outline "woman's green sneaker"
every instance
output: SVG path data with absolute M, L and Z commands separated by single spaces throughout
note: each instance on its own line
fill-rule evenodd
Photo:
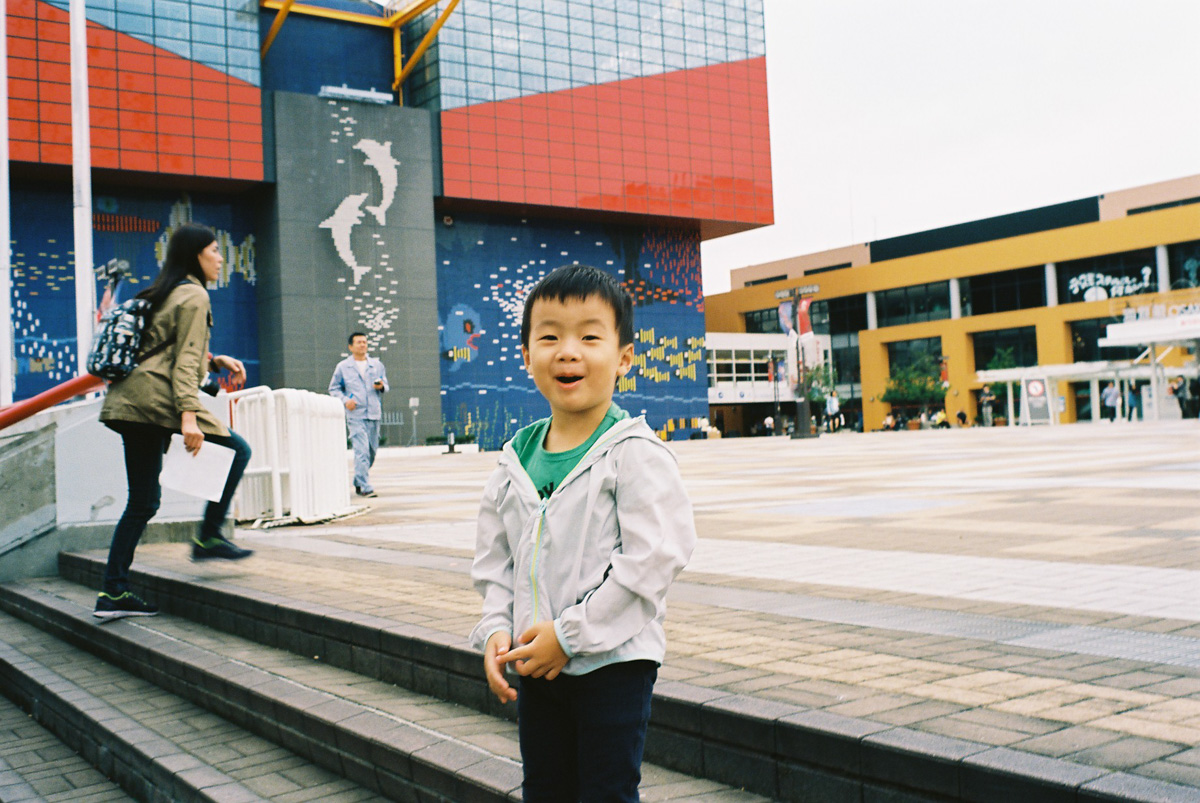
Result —
M 131 616 L 153 616 L 159 612 L 157 606 L 146 602 L 132 592 L 126 591 L 120 594 L 114 595 L 103 592 L 99 593 L 93 615 L 98 618 L 108 620 Z
M 191 561 L 201 561 L 213 559 L 238 560 L 248 557 L 253 554 L 253 550 L 241 548 L 223 538 L 216 538 L 203 540 L 198 537 L 193 537 Z

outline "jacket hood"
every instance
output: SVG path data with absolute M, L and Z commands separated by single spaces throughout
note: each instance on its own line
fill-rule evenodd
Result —
M 632 438 L 644 438 L 667 448 L 646 422 L 644 415 L 619 420 L 596 441 L 559 485 L 559 489 L 568 484 L 574 477 L 596 461 L 618 444 Z M 505 469 L 511 479 L 537 496 L 536 490 L 518 455 L 517 448 L 517 441 L 525 431 L 524 429 L 505 444 L 498 464 Z

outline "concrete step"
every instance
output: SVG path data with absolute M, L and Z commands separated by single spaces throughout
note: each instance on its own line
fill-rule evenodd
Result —
M 249 732 L 161 688 L 60 639 L 52 633 L 8 615 L 0 613 L 0 688 L 31 716 L 129 794 L 139 801 L 204 801 L 212 803 L 245 803 L 264 800 L 296 803 L 317 798 L 352 803 L 385 799 Z
M 512 722 L 329 665 L 311 657 L 270 647 L 171 615 L 125 620 L 102 626 L 89 621 L 94 591 L 55 577 L 0 587 L 0 606 L 62 638 L 79 643 L 121 668 L 146 678 L 326 768 L 393 799 L 431 799 L 457 801 L 495 801 L 519 799 L 521 775 L 516 729 Z M 743 801 L 752 803 L 766 798 L 648 764 L 644 769 L 642 793 L 645 800 Z
M 647 761 L 688 775 L 713 780 L 772 799 L 826 802 L 950 800 L 999 801 L 1195 801 L 1195 789 L 1117 771 L 740 694 L 670 681 L 657 684 L 646 748 Z M 459 636 L 386 618 L 263 592 L 249 581 L 205 568 L 188 572 L 186 563 L 177 570 L 141 566 L 135 581 L 164 608 L 214 627 L 443 700 L 502 717 L 513 717 L 512 707 L 499 707 L 485 687 L 478 655 L 466 647 Z M 97 588 L 103 565 L 102 555 L 63 553 L 59 563 L 62 576 Z
M 0 697 L 0 800 L 10 803 L 33 801 L 84 803 L 127 803 L 133 799 L 79 755 L 12 702 Z

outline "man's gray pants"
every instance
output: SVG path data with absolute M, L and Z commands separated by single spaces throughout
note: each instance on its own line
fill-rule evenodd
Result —
M 381 420 L 377 419 L 373 420 L 365 419 L 348 419 L 350 437 L 354 452 L 354 484 L 356 489 L 361 492 L 366 493 L 373 491 L 369 478 L 369 470 L 373 464 L 379 445 Z

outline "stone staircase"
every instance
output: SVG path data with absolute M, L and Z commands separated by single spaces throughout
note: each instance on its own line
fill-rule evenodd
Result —
M 519 800 L 521 775 L 513 706 L 500 706 L 486 689 L 477 655 L 448 633 L 393 619 L 280 596 L 213 575 L 203 577 L 142 565 L 133 581 L 163 608 L 163 616 L 98 624 L 90 614 L 103 565 L 100 554 L 63 554 L 59 558 L 60 577 L 27 580 L 0 586 L 0 689 L 45 728 L 138 800 L 286 801 L 321 800 L 489 801 Z M 814 801 L 818 803 L 917 803 L 921 801 L 1096 803 L 1119 801 L 1192 801 L 1194 790 L 1117 772 L 673 681 L 663 681 L 656 689 L 641 793 L 644 801 Z
M 162 575 L 136 578 L 165 611 L 160 617 L 125 619 L 101 625 L 91 616 L 97 563 L 81 556 L 62 556 L 62 578 L 29 579 L 0 588 L 0 688 L 40 724 L 137 800 L 285 801 L 495 801 L 520 799 L 521 769 L 512 706 L 499 710 L 477 678 L 479 657 L 459 647 L 427 639 L 431 632 L 335 610 L 321 610 L 265 595 L 236 594 Z M 649 763 L 644 769 L 643 800 L 760 801 L 767 798 Z
M 0 799 L 8 803 L 22 803 L 26 801 L 75 801 L 85 803 L 125 803 L 132 800 L 125 792 L 15 705 L 5 699 L 0 699 Z

